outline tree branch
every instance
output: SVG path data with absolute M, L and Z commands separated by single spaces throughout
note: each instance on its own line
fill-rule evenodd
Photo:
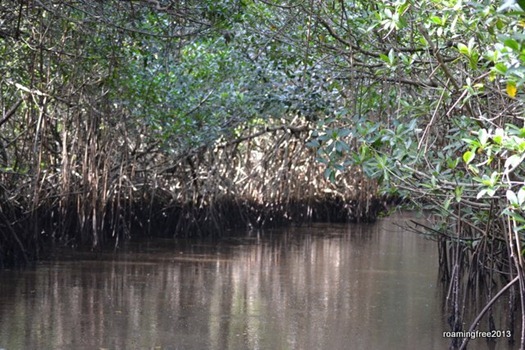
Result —
M 0 127 L 8 121 L 14 114 L 23 101 L 23 100 L 21 97 L 11 108 L 11 109 L 6 112 L 2 117 L 2 119 L 0 119 Z
M 423 36 L 428 43 L 430 47 L 432 52 L 435 56 L 439 63 L 441 68 L 456 90 L 460 90 L 460 86 L 450 71 L 439 51 L 426 30 L 421 23 L 418 23 L 417 26 Z

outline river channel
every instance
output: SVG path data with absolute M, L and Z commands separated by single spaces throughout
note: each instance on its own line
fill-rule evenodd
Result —
M 407 215 L 398 215 L 370 225 L 350 225 L 316 224 L 312 226 L 249 232 L 217 241 L 188 241 L 161 239 L 128 243 L 119 250 L 99 253 L 72 253 L 25 270 L 0 272 L 0 349 L 10 350 L 29 349 L 276 349 L 447 349 L 451 340 L 443 338 L 443 331 L 448 330 L 442 308 L 442 293 L 438 279 L 438 260 L 435 243 L 402 228 Z

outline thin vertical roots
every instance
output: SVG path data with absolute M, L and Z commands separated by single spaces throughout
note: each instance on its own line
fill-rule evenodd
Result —
M 525 343 L 524 333 L 525 327 L 525 304 L 524 274 L 516 232 L 508 219 L 492 220 L 487 231 L 491 232 L 492 236 L 487 235 L 480 237 L 475 236 L 467 223 L 461 218 L 454 222 L 454 226 L 440 224 L 444 227 L 453 228 L 456 233 L 454 236 L 445 234 L 436 229 L 433 234 L 438 236 L 439 257 L 442 271 L 440 275 L 448 289 L 446 301 L 450 316 L 448 320 L 451 331 L 466 335 L 452 339 L 451 347 L 455 349 L 465 349 L 470 340 L 471 336 L 476 330 L 487 331 L 507 331 L 506 336 L 499 339 L 491 339 L 491 341 L 508 341 L 512 343 L 516 341 L 515 337 L 520 334 L 519 342 L 522 349 Z M 516 316 L 521 316 L 521 325 L 517 328 L 514 321 Z M 467 330 L 463 328 L 464 323 L 470 326 Z M 519 298 L 519 308 L 517 308 L 517 298 Z
M 234 228 L 252 228 L 288 224 L 298 225 L 314 221 L 348 222 L 373 221 L 386 204 L 386 200 L 377 195 L 377 184 L 372 180 L 367 179 L 359 168 L 350 168 L 331 182 L 323 176 L 324 166 L 317 162 L 315 150 L 306 147 L 311 125 L 296 117 L 297 125 L 276 124 L 259 129 L 247 125 L 235 139 L 220 140 L 210 147 L 201 147 L 175 156 L 166 154 L 159 149 L 130 154 L 130 149 L 141 149 L 145 147 L 139 139 L 131 139 L 124 124 L 114 126 L 111 133 L 97 116 L 87 120 L 80 113 L 78 120 L 64 122 L 62 133 L 57 135 L 57 143 L 64 147 L 58 155 L 40 154 L 38 163 L 60 164 L 55 169 L 43 168 L 30 174 L 0 173 L 6 190 L 0 193 L 2 208 L 9 202 L 12 207 L 10 211 L 0 212 L 0 225 L 16 228 L 3 232 L 1 250 L 4 262 L 33 260 L 44 245 L 54 243 L 95 247 L 135 235 L 193 236 L 220 235 L 226 230 Z

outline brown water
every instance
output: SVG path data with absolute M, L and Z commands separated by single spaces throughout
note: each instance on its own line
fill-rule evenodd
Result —
M 50 262 L 44 262 L 32 270 L 0 272 L 0 349 L 229 349 L 447 349 L 450 341 L 441 336 L 446 327 L 441 307 L 442 299 L 438 285 L 436 245 L 395 225 L 403 223 L 403 216 L 381 220 L 376 225 L 328 225 L 247 233 L 243 238 L 230 238 L 217 243 L 192 243 L 170 240 L 158 240 L 142 243 L 131 243 L 116 253 L 80 254 Z

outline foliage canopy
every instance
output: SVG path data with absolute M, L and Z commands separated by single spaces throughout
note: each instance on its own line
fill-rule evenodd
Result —
M 524 1 L 496 4 L 491 1 L 434 0 L 358 1 L 267 0 L 175 1 L 52 1 L 22 2 L 10 0 L 0 3 L 0 108 L 0 204 L 27 201 L 30 212 L 38 213 L 43 198 L 58 203 L 64 215 L 70 210 L 80 213 L 83 231 L 97 231 L 103 227 L 111 198 L 128 198 L 138 184 L 158 184 L 158 176 L 182 164 L 195 173 L 191 158 L 204 149 L 216 149 L 226 140 L 247 139 L 247 129 L 280 130 L 281 126 L 291 134 L 298 119 L 309 126 L 308 144 L 330 180 L 340 183 L 347 172 L 363 173 L 381 185 L 376 194 L 406 198 L 438 215 L 435 225 L 424 230 L 431 237 L 462 252 L 484 259 L 480 265 L 498 271 L 506 263 L 482 254 L 484 247 L 500 244 L 499 248 L 508 250 L 509 273 L 520 276 L 520 291 L 524 293 L 523 232 L 525 225 L 525 131 L 523 123 L 523 88 L 525 84 Z M 97 233 L 81 235 L 81 241 L 97 245 Z M 0 211 L 0 220 L 8 222 L 14 211 Z M 86 194 L 82 202 L 75 200 L 74 193 Z M 8 236 L 18 245 L 13 231 Z M 113 221 L 126 221 L 115 214 Z M 62 191 L 56 198 L 50 192 Z M 31 235 L 37 241 L 37 228 Z

